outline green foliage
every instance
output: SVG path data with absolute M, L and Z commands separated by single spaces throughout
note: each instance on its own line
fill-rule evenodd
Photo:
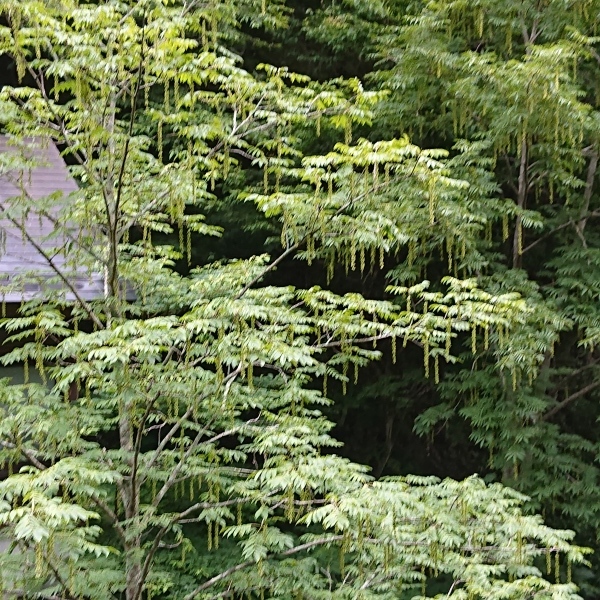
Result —
M 369 12 L 366 2 L 324 2 L 303 21 L 304 33 L 339 56 L 359 53 L 375 64 L 365 80 L 374 88 L 389 91 L 377 108 L 377 120 L 369 138 L 374 145 L 391 133 L 407 133 L 416 144 L 446 148 L 453 178 L 469 182 L 452 206 L 464 207 L 450 227 L 436 213 L 433 226 L 424 227 L 413 204 L 406 213 L 416 226 L 409 247 L 380 267 L 394 285 L 409 288 L 430 280 L 430 290 L 441 291 L 446 275 L 473 277 L 480 288 L 496 295 L 518 292 L 530 313 L 506 336 L 481 330 L 472 338 L 457 331 L 458 360 L 442 368 L 438 389 L 426 381 L 412 384 L 416 397 L 395 409 L 398 391 L 381 396 L 381 411 L 357 389 L 360 408 L 351 410 L 348 419 L 356 423 L 380 421 L 378 432 L 387 436 L 391 422 L 415 417 L 414 431 L 425 440 L 396 445 L 388 461 L 405 473 L 416 449 L 426 448 L 436 472 L 449 472 L 467 455 L 466 469 L 485 473 L 532 496 L 531 509 L 542 510 L 554 523 L 578 528 L 583 538 L 597 546 L 598 430 L 598 295 L 597 286 L 598 208 L 598 4 L 592 1 L 572 2 L 455 1 L 409 2 L 391 0 Z M 410 347 L 398 358 L 399 368 L 387 363 L 380 371 L 396 382 L 414 376 L 415 352 Z M 586 597 L 598 596 L 596 564 L 584 589 Z M 341 434 L 350 438 L 357 433 L 349 429 Z

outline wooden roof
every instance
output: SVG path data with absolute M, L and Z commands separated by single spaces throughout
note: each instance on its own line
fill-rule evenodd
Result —
M 65 203 L 78 188 L 56 146 L 49 140 L 34 139 L 26 146 L 26 158 L 31 160 L 33 166 L 16 170 L 0 169 L 0 283 L 9 287 L 4 296 L 6 301 L 13 302 L 60 293 L 68 299 L 73 301 L 74 295 L 64 283 L 60 284 L 56 277 L 56 269 L 60 270 L 81 297 L 87 300 L 100 297 L 103 290 L 102 277 L 97 273 L 93 273 L 68 259 L 70 250 L 68 234 L 57 232 L 55 220 L 60 208 L 51 209 L 45 199 L 52 195 L 62 195 Z M 11 144 L 7 136 L 0 135 L 0 153 L 21 153 L 23 149 Z M 19 214 L 26 203 L 33 207 L 24 218 Z M 17 223 L 6 217 L 9 213 Z M 77 238 L 75 229 L 71 237 Z M 40 201 L 36 211 L 36 200 Z

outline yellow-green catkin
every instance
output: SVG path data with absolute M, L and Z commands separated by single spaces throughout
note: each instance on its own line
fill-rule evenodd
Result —
M 163 159 L 163 123 L 161 118 L 158 122 L 157 140 L 158 148 L 158 156 L 160 161 L 164 160 Z
M 168 79 L 164 81 L 164 97 L 163 101 L 164 105 L 164 109 L 166 113 L 170 113 L 171 111 L 170 94 L 170 83 Z
M 295 508 L 294 504 L 295 496 L 293 488 L 290 487 L 287 492 L 287 499 L 285 513 L 286 519 L 291 522 L 294 520 L 295 512 Z
M 506 43 L 505 41 L 506 49 L 507 53 L 510 54 L 512 53 L 512 45 L 513 37 L 512 24 L 507 28 L 506 35 Z
M 41 543 L 38 542 L 35 547 L 35 578 L 41 578 L 44 573 L 44 562 L 43 549 Z
M 430 356 L 429 345 L 429 341 L 428 337 L 426 337 L 424 343 L 424 362 L 425 378 L 429 377 L 429 362 Z
M 453 127 L 453 132 L 455 137 L 459 136 L 458 135 L 458 108 L 455 102 L 452 107 Z
M 341 576 L 344 577 L 345 575 L 345 554 L 346 550 L 344 546 L 344 544 L 342 544 L 342 545 L 339 549 L 339 567 Z
M 556 583 L 560 583 L 560 563 L 559 552 L 557 551 L 555 552 L 554 563 L 554 575 Z
M 344 133 L 345 135 L 345 144 L 350 144 L 352 141 L 352 124 L 349 118 L 346 124 Z
M 207 547 L 209 551 L 212 550 L 213 544 L 213 524 L 210 520 L 207 524 Z
M 268 167 L 267 163 L 265 163 L 263 171 L 263 191 L 266 196 L 268 194 L 269 186 L 268 171 Z
M 212 43 L 216 48 L 218 40 L 218 35 L 217 20 L 216 18 L 211 21 L 211 40 Z
M 502 241 L 506 241 L 509 235 L 508 226 L 508 216 L 506 213 L 503 215 L 502 222 Z
M 173 80 L 173 88 L 174 86 L 173 92 L 175 108 L 179 108 L 180 104 L 179 78 L 176 74 Z
M 471 350 L 473 354 L 477 354 L 477 334 L 476 325 L 473 324 L 471 327 Z
M 397 359 L 397 339 L 395 335 L 393 335 L 391 339 L 392 355 L 392 363 L 396 365 Z
M 416 241 L 412 239 L 409 242 L 408 246 L 407 261 L 409 268 L 413 265 L 415 259 L 416 251 Z
M 430 184 L 429 195 L 429 220 L 430 224 L 434 224 L 435 220 L 435 200 L 434 189 L 435 185 L 432 179 Z

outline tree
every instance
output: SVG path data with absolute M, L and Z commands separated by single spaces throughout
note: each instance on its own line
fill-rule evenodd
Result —
M 253 28 L 282 24 L 286 11 L 280 4 L 171 2 L 152 0 L 95 3 L 2 0 L 1 51 L 12 58 L 22 85 L 4 87 L 0 94 L 2 126 L 21 151 L 2 164 L 5 173 L 28 167 L 27 148 L 49 137 L 60 145 L 81 185 L 78 194 L 35 202 L 24 193 L 0 207 L 2 216 L 18 226 L 28 214 L 52 215 L 71 244 L 65 251 L 73 263 L 104 274 L 104 298 L 84 300 L 64 272 L 55 272 L 64 293 L 23 304 L 19 316 L 2 321 L 11 341 L 21 344 L 3 359 L 38 371 L 41 383 L 2 381 L 1 459 L 12 472 L 0 485 L 0 521 L 13 546 L 0 556 L 2 591 L 17 596 L 51 598 L 164 598 L 279 597 L 391 598 L 420 589 L 423 596 L 444 592 L 447 597 L 576 597 L 569 566 L 583 560 L 584 551 L 571 543 L 573 533 L 549 528 L 520 510 L 524 497 L 498 484 L 488 486 L 475 477 L 462 482 L 409 478 L 374 481 L 365 468 L 333 454 L 337 444 L 319 407 L 327 403 L 327 381 L 349 382 L 349 374 L 381 356 L 376 343 L 416 345 L 437 380 L 440 360 L 453 361 L 452 340 L 465 331 L 492 337 L 505 351 L 512 331 L 537 318 L 536 308 L 512 293 L 490 294 L 470 279 L 445 278 L 443 287 L 429 291 L 427 282 L 390 286 L 388 300 L 372 300 L 353 292 L 340 296 L 325 288 L 268 285 L 273 271 L 291 257 L 362 271 L 409 243 L 423 230 L 467 224 L 456 236 L 456 247 L 471 248 L 481 223 L 468 220 L 472 199 L 458 167 L 440 150 L 422 150 L 405 139 L 351 142 L 353 124 L 367 125 L 381 93 L 365 92 L 357 80 L 317 84 L 286 69 L 264 66 L 249 74 L 233 51 L 242 19 Z M 206 223 L 202 215 L 227 197 L 255 205 L 278 231 L 283 249 L 278 255 L 195 265 L 188 277 L 173 270 L 174 261 L 191 254 L 191 236 L 219 236 L 219 226 Z M 300 141 L 322 129 L 338 130 L 344 138 L 326 155 L 303 156 Z M 159 234 L 175 234 L 172 245 L 154 244 Z M 555 584 L 542 577 L 543 562 L 554 571 Z
M 323 3 L 322 9 L 305 21 L 304 32 L 342 54 L 356 52 L 342 41 L 371 33 L 363 53 L 378 65 L 369 76 L 370 84 L 391 90 L 378 110 L 384 131 L 408 131 L 419 145 L 437 144 L 452 153 L 458 176 L 468 180 L 474 194 L 471 221 L 486 224 L 465 261 L 452 258 L 456 235 L 451 229 L 434 242 L 422 233 L 414 243 L 420 247 L 417 269 L 407 269 L 407 264 L 387 265 L 391 276 L 415 285 L 427 271 L 434 287 L 453 266 L 476 278 L 488 291 L 519 291 L 538 315 L 516 334 L 503 352 L 492 339 L 486 351 L 484 340 L 476 340 L 477 353 L 470 356 L 466 339 L 462 366 L 446 369 L 442 385 L 407 403 L 401 414 L 414 412 L 416 432 L 437 437 L 439 445 L 455 444 L 456 453 L 445 451 L 444 470 L 462 456 L 470 455 L 469 469 L 485 472 L 532 496 L 535 510 L 543 509 L 552 523 L 577 527 L 591 544 L 597 544 L 598 500 L 598 372 L 597 337 L 598 200 L 597 185 L 598 149 L 598 3 L 492 1 L 384 2 L 371 11 L 369 3 L 357 1 Z M 597 577 L 591 575 L 588 594 L 598 594 Z M 414 376 L 418 386 L 424 386 L 421 376 Z

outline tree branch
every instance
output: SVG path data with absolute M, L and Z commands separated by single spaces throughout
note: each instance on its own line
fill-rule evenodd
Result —
M 573 393 L 551 409 L 542 416 L 542 420 L 548 420 L 568 405 L 583 396 L 597 388 L 600 387 L 600 380 L 598 380 L 589 384 L 577 392 Z
M 185 596 L 183 600 L 192 600 L 200 593 L 233 574 L 239 571 L 256 564 L 256 561 L 249 560 L 232 567 L 213 577 L 202 584 L 189 594 Z M 342 540 L 345 538 L 341 535 L 338 535 L 311 541 L 300 545 L 280 553 L 270 555 L 265 558 L 267 559 L 277 556 L 289 556 L 319 546 Z
M 263 278 L 266 274 L 270 272 L 288 256 L 301 247 L 303 243 L 307 241 L 310 236 L 321 228 L 321 224 L 317 224 L 297 242 L 288 248 L 276 259 L 271 263 L 258 275 L 251 280 L 234 298 L 237 300 L 244 296 L 249 289 Z M 380 183 L 367 191 L 360 194 L 356 197 L 349 200 L 340 207 L 329 217 L 329 221 L 338 216 L 355 202 L 359 201 L 368 195 L 376 191 L 385 185 Z
M 20 230 L 22 234 L 26 239 L 45 260 L 49 266 L 67 287 L 88 315 L 93 322 L 97 325 L 99 329 L 103 329 L 104 325 L 91 306 L 86 300 L 82 298 L 75 287 L 67 278 L 38 243 L 34 239 L 28 232 L 26 228 L 21 225 L 17 220 L 6 213 L 6 207 L 0 203 L 0 211 L 5 213 L 4 217 Z

